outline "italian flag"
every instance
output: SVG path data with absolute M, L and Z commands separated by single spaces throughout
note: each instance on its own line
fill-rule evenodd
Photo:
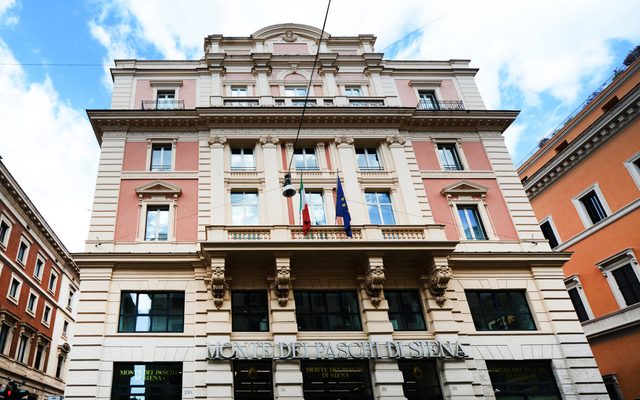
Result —
M 307 236 L 306 235 L 310 229 L 311 225 L 311 222 L 309 208 L 307 203 L 307 199 L 306 194 L 303 183 L 302 177 L 301 176 L 299 192 L 300 198 L 300 210 L 299 210 L 301 217 L 303 229 L 303 235 Z

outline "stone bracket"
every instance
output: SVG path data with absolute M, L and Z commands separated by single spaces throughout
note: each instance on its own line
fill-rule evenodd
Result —
M 383 260 L 382 257 L 376 257 L 370 256 L 368 260 L 368 267 L 367 267 L 364 285 L 367 293 L 374 307 L 378 308 L 383 299 L 383 286 L 385 279 Z
M 433 264 L 428 276 L 427 285 L 430 292 L 434 297 L 437 304 L 441 307 L 443 307 L 447 299 L 445 295 L 448 283 L 452 277 L 452 271 L 448 264 L 448 257 L 434 257 Z
M 278 299 L 278 302 L 281 307 L 285 307 L 288 303 L 289 295 L 291 288 L 291 278 L 290 257 L 276 257 L 275 278 L 273 285 L 274 292 Z
M 226 270 L 225 265 L 225 257 L 217 257 L 211 259 L 211 276 L 210 287 L 214 300 L 215 307 L 219 309 L 223 304 L 226 287 L 226 279 L 225 274 Z

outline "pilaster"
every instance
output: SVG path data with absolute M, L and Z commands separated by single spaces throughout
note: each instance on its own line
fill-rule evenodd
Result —
M 226 137 L 213 135 L 213 131 L 209 139 L 210 150 L 211 182 L 211 190 L 210 194 L 211 204 L 211 224 L 224 225 L 226 220 L 225 209 L 226 191 L 224 182 L 225 166 L 224 148 L 227 141 Z
M 356 163 L 355 153 L 353 145 L 354 141 L 353 137 L 345 136 L 339 136 L 334 139 L 337 146 L 340 165 L 340 172 L 343 178 L 342 184 L 346 198 L 353 225 L 368 223 L 365 212 L 362 193 L 357 174 L 358 167 Z
M 426 223 L 422 217 L 418 200 L 414 187 L 413 181 L 405 153 L 405 147 L 407 140 L 405 137 L 398 135 L 387 136 L 386 140 L 391 152 L 394 164 L 394 168 L 398 177 L 398 183 L 401 197 L 403 202 L 404 210 L 397 210 L 403 212 L 403 216 L 406 220 L 407 216 L 413 224 L 422 224 Z
M 279 138 L 272 136 L 262 136 L 259 140 L 262 146 L 262 150 L 264 165 L 264 176 L 265 180 L 264 191 L 266 198 L 266 202 L 268 206 L 268 219 L 267 223 L 271 225 L 276 225 L 285 223 L 285 211 L 283 207 L 283 198 L 281 193 L 279 175 L 278 148 Z

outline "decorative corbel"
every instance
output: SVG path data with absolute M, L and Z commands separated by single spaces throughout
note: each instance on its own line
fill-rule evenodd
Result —
M 385 279 L 383 260 L 382 257 L 374 257 L 370 256 L 368 259 L 368 265 L 364 285 L 365 285 L 365 289 L 370 298 L 370 300 L 374 307 L 378 308 L 382 301 L 383 286 Z
M 208 144 L 211 146 L 216 144 L 223 145 L 227 142 L 227 140 L 225 136 L 221 136 L 215 135 L 217 136 L 211 136 L 208 141 Z
M 276 257 L 276 267 L 275 280 L 273 284 L 274 292 L 278 298 L 278 302 L 281 307 L 284 307 L 288 304 L 289 294 L 291 287 L 291 279 L 290 258 L 288 257 Z
M 404 145 L 406 142 L 406 138 L 403 136 L 399 135 L 395 134 L 397 135 L 388 136 L 386 137 L 386 141 L 388 145 L 398 144 L 400 145 Z
M 354 142 L 354 138 L 350 136 L 342 135 L 340 136 L 336 136 L 334 139 L 335 143 L 338 145 L 346 144 L 347 145 L 352 145 Z
M 225 269 L 225 257 L 216 257 L 211 259 L 211 280 L 210 284 L 211 290 L 214 300 L 215 307 L 219 309 L 223 304 L 226 286 Z
M 434 297 L 437 304 L 442 308 L 446 300 L 445 294 L 448 283 L 452 277 L 452 271 L 448 264 L 448 257 L 439 257 L 435 256 L 433 260 L 433 265 L 428 278 L 428 287 L 430 292 Z
M 274 136 L 268 135 L 266 136 L 261 136 L 259 139 L 260 144 L 264 146 L 264 145 L 269 144 L 277 145 L 279 142 L 279 138 Z

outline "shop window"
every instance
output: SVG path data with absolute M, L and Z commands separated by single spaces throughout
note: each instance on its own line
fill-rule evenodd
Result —
M 437 143 L 438 156 L 442 167 L 445 170 L 455 171 L 464 170 L 464 168 L 455 143 Z
M 573 199 L 574 204 L 576 207 L 579 215 L 585 227 L 587 228 L 603 220 L 610 214 L 610 210 L 604 199 L 604 197 L 597 184 L 595 184 L 584 192 Z
M 540 228 L 542 232 L 544 237 L 548 240 L 549 244 L 552 249 L 558 246 L 559 242 L 558 240 L 558 236 L 550 218 L 550 217 L 544 221 L 540 224 Z
M 118 332 L 183 332 L 184 326 L 184 292 L 123 292 L 121 296 L 121 302 Z
M 372 170 L 382 170 L 382 168 L 378 154 L 376 148 L 356 148 L 356 153 L 358 165 L 359 169 L 363 171 Z
M 373 396 L 368 362 L 356 361 L 306 361 L 301 362 L 301 368 L 303 379 L 303 396 L 305 400 L 318 400 L 333 399 L 356 400 L 373 400 Z
M 402 360 L 398 362 L 398 366 L 403 375 L 403 392 L 407 400 L 442 400 L 443 396 L 438 377 L 436 362 L 432 360 Z
M 298 148 L 294 150 L 294 163 L 296 170 L 319 170 L 316 154 L 314 148 Z
M 166 241 L 169 237 L 169 215 L 170 209 L 169 205 L 148 205 L 146 209 L 145 236 L 145 241 Z
M 231 192 L 231 221 L 232 225 L 259 225 L 258 197 L 258 194 L 254 192 Z
M 151 154 L 151 158 L 150 171 L 170 171 L 172 168 L 173 147 L 171 143 L 157 143 L 152 145 Z
M 426 326 L 418 290 L 384 290 L 384 296 L 388 303 L 389 307 L 389 319 L 395 331 L 405 331 L 426 330 Z
M 255 159 L 253 149 L 249 148 L 231 148 L 231 171 L 255 171 Z
M 386 192 L 365 192 L 365 199 L 371 224 L 391 225 L 395 224 L 395 220 L 390 195 Z
M 596 264 L 606 278 L 621 309 L 640 302 L 640 270 L 638 262 L 632 249 L 626 249 L 603 261 Z
M 296 314 L 299 331 L 358 331 L 362 329 L 357 296 L 355 292 L 346 291 L 342 292 L 298 291 L 294 293 L 296 305 Z
M 477 205 L 457 205 L 457 210 L 466 239 L 471 240 L 487 240 L 488 237 L 480 216 Z
M 510 330 L 535 330 L 536 328 L 526 298 L 524 291 L 500 291 L 466 290 L 466 295 L 476 330 L 481 331 Z
M 273 400 L 273 384 L 272 361 L 245 361 L 233 360 L 234 391 L 234 400 Z
M 562 400 L 549 361 L 531 361 L 519 360 L 517 361 L 486 361 L 487 367 L 495 396 L 497 400 L 503 399 L 507 400 L 516 399 L 531 399 Z
M 128 400 L 132 399 L 147 400 L 182 400 L 182 380 L 183 370 L 182 363 L 131 363 L 115 362 L 113 368 L 113 378 L 111 388 L 111 400 Z
M 266 291 L 232 291 L 232 329 L 236 332 L 264 332 L 269 331 L 268 306 L 268 295 Z
M 30 339 L 28 335 L 22 333 L 19 338 L 17 351 L 16 352 L 16 361 L 21 363 L 25 363 L 28 358 L 29 346 Z

